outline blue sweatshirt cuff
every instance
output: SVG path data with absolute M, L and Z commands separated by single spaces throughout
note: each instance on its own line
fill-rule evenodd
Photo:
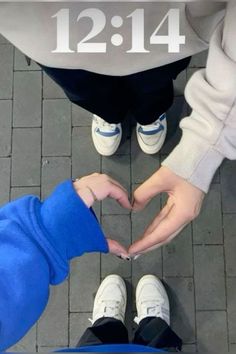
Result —
M 69 180 L 57 186 L 53 192 L 42 204 L 40 214 L 41 212 L 41 220 L 47 232 L 50 236 L 50 240 L 48 240 L 62 257 L 68 260 L 81 255 L 87 252 L 99 252 L 108 253 L 108 245 L 103 232 L 92 209 L 89 209 L 77 194 L 73 186 L 73 182 Z

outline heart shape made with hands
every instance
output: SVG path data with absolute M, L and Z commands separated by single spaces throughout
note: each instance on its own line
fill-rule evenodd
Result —
M 125 259 L 135 258 L 139 255 L 160 247 L 169 242 L 190 222 L 197 217 L 200 212 L 205 193 L 181 177 L 175 175 L 172 171 L 163 166 L 134 191 L 133 198 L 134 202 L 131 204 L 129 200 L 128 193 L 122 185 L 111 177 L 104 174 L 95 173 L 75 181 L 74 184 L 75 190 L 89 208 L 93 205 L 96 200 L 101 201 L 108 197 L 114 199 L 123 207 L 128 210 L 137 212 L 143 210 L 150 201 L 157 195 L 164 192 L 168 194 L 167 203 L 154 219 L 144 232 L 143 235 L 126 249 L 120 242 L 113 239 L 107 238 L 108 246 L 110 252 Z

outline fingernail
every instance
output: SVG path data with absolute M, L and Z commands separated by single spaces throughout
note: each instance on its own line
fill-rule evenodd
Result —
M 126 256 L 121 254 L 120 258 L 126 260 L 130 261 L 132 259 L 128 256 Z
M 137 254 L 139 255 L 135 255 L 133 258 L 134 261 L 138 259 L 141 255 L 142 254 Z

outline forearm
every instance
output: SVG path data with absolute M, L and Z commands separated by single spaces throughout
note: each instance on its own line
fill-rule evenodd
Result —
M 215 32 L 211 41 L 208 59 L 206 69 L 200 71 L 194 74 L 187 86 L 185 93 L 186 99 L 193 110 L 190 116 L 182 120 L 180 127 L 183 131 L 183 135 L 180 143 L 163 164 L 177 174 L 204 191 L 207 192 L 212 179 L 215 172 L 225 157 L 231 159 L 236 159 L 236 106 L 235 102 L 236 98 L 236 51 L 234 47 L 234 41 L 236 30 L 235 20 L 236 16 L 236 5 L 232 1 L 228 6 L 227 12 L 224 23 L 219 26 Z

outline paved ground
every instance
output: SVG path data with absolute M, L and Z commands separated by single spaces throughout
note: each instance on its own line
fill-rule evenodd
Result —
M 52 289 L 50 302 L 47 309 L 38 323 L 23 340 L 11 349 L 18 351 L 47 351 L 57 347 L 74 346 L 87 324 L 92 308 L 94 294 L 102 277 L 114 272 L 120 274 L 127 280 L 130 300 L 133 295 L 133 290 L 139 278 L 146 273 L 156 274 L 164 280 L 171 298 L 172 324 L 177 333 L 184 339 L 184 351 L 206 351 L 236 349 L 236 260 L 235 256 L 236 246 L 236 162 L 226 162 L 217 174 L 204 206 L 202 215 L 173 242 L 169 246 L 142 257 L 132 263 L 119 260 L 108 255 L 102 256 L 95 254 L 83 257 L 72 263 L 70 279 L 62 285 Z M 28 67 L 23 56 L 2 38 L 0 38 L 0 204 L 26 193 L 34 193 L 45 197 L 56 183 L 72 176 L 79 176 L 96 171 L 103 171 L 110 174 L 131 190 L 144 181 L 159 165 L 161 160 L 170 151 L 176 140 L 171 141 L 162 151 L 161 155 L 153 157 L 143 155 L 138 148 L 132 128 L 127 124 L 127 139 L 113 158 L 100 158 L 93 148 L 90 135 L 91 114 L 70 104 L 60 89 L 43 74 L 35 63 Z M 164 202 L 165 196 L 152 201 L 145 211 L 139 214 L 130 215 L 109 200 L 96 207 L 96 211 L 106 232 L 119 237 L 126 244 L 137 238 Z M 186 115 L 188 109 L 183 97 L 183 89 L 187 79 L 197 67 L 204 67 L 206 54 L 193 57 L 190 68 L 179 77 L 176 83 L 176 96 L 174 105 L 168 114 L 169 120 Z M 135 307 L 128 311 L 128 325 L 131 333 L 134 327 L 131 321 Z

